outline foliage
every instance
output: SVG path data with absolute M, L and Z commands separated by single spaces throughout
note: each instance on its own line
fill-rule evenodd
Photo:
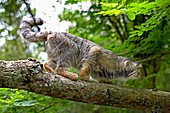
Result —
M 66 6 L 63 12 L 59 17 L 61 21 L 67 21 L 71 23 L 71 25 L 68 30 L 71 33 L 92 41 L 102 46 L 107 49 L 114 51 L 118 55 L 125 56 L 138 61 L 143 64 L 142 72 L 144 77 L 137 80 L 132 80 L 114 79 L 113 84 L 124 85 L 129 87 L 146 88 L 156 88 L 162 90 L 169 91 L 170 87 L 169 83 L 170 77 L 170 40 L 170 1 L 168 0 L 129 0 L 90 0 L 66 0 L 65 5 Z M 4 113 L 9 112 L 13 113 L 20 112 L 30 113 L 41 112 L 52 112 L 50 113 L 58 112 L 62 113 L 69 112 L 76 113 L 80 112 L 88 113 L 86 112 L 95 113 L 95 112 L 102 113 L 141 112 L 132 110 L 113 108 L 93 105 L 61 100 L 28 92 L 15 89 L 1 89 L 0 91 L 0 112 Z M 31 55 L 31 51 L 28 47 L 29 44 L 22 40 L 17 33 L 18 31 L 20 22 L 23 16 L 28 14 L 27 8 L 22 0 L 2 0 L 0 3 L 0 18 L 1 16 L 0 25 L 0 60 L 13 60 L 26 59 L 31 56 L 38 56 L 37 54 Z M 43 50 L 42 45 L 40 43 L 35 50 L 39 52 Z M 75 5 L 79 5 L 77 9 L 73 8 Z M 31 9 L 33 13 L 37 10 Z
M 22 16 L 24 16 L 26 14 L 25 10 L 22 10 L 21 12 L 20 8 L 22 7 L 21 0 L 8 0 L 4 1 L 4 0 L 0 2 L 0 9 L 1 7 L 0 16 L 1 20 L 0 21 L 1 26 L 0 29 L 1 34 L 0 35 L 1 36 L 0 38 L 1 42 L 5 42 L 3 43 L 1 43 L 0 50 L 0 59 L 7 60 L 11 59 L 9 60 L 26 59 L 28 55 L 29 57 L 30 55 L 30 53 L 27 48 L 26 45 L 21 42 L 21 39 L 17 33 L 17 31 L 19 28 L 18 24 L 19 26 Z M 13 5 L 14 4 L 16 5 Z
M 49 97 L 41 95 L 36 94 L 29 92 L 21 90 L 2 89 L 1 89 L 0 102 L 0 109 L 1 113 L 6 113 L 10 111 L 10 113 L 16 113 L 20 112 L 25 113 L 39 113 L 39 112 L 43 113 L 48 112 L 60 112 L 67 111 L 69 105 L 70 107 L 71 103 L 71 102 L 66 101 L 62 101 L 58 99 L 56 99 Z

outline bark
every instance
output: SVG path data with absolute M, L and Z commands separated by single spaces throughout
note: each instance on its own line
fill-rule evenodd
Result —
M 17 61 L 0 61 L 0 87 L 3 88 L 15 88 L 22 89 L 40 94 L 45 95 L 51 96 L 52 97 L 64 99 L 81 102 L 87 103 L 91 103 L 100 105 L 104 105 L 108 106 L 126 108 L 135 109 L 139 109 L 144 111 L 153 112 L 170 112 L 170 93 L 168 92 L 158 91 L 154 91 L 147 89 L 135 89 L 123 87 L 116 86 L 111 84 L 99 83 L 80 81 L 72 81 L 59 75 L 51 74 L 52 73 L 43 72 L 41 64 L 35 61 L 24 60 L 21 60 Z

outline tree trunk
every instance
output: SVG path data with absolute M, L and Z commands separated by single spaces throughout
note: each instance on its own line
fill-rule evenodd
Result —
M 146 89 L 135 89 L 123 87 L 116 86 L 111 84 L 97 83 L 81 81 L 72 81 L 59 75 L 56 75 L 51 73 L 43 72 L 42 65 L 39 63 L 35 61 L 24 60 L 20 60 L 18 61 L 0 61 L 0 87 L 3 88 L 15 88 L 22 89 L 40 94 L 45 95 L 51 96 L 52 97 L 64 99 L 81 102 L 87 103 L 91 103 L 100 105 L 104 105 L 108 106 L 126 108 L 135 109 L 139 109 L 144 111 L 153 112 L 170 112 L 170 93 L 168 92 L 158 91 L 154 91 Z

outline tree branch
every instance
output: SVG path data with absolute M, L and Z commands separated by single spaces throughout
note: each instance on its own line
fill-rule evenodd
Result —
M 107 17 L 110 22 L 115 28 L 115 29 L 119 36 L 121 41 L 124 42 L 123 36 L 122 36 L 120 31 L 119 28 L 111 18 L 112 17 L 108 16 Z M 113 16 L 115 20 L 117 18 Z
M 170 111 L 170 93 L 168 92 L 158 91 L 154 91 L 146 89 L 136 89 L 121 87 L 116 86 L 111 84 L 97 83 L 88 82 L 82 81 L 72 81 L 66 78 L 56 75 L 45 72 L 42 71 L 42 67 L 41 64 L 34 61 L 25 60 L 21 60 L 19 61 L 0 61 L 0 87 L 3 88 L 15 88 L 22 89 L 40 94 L 45 95 L 46 95 L 57 98 L 66 99 L 80 102 L 97 104 L 100 105 L 104 105 L 108 106 L 125 108 L 138 109 L 147 111 L 151 112 L 165 112 Z

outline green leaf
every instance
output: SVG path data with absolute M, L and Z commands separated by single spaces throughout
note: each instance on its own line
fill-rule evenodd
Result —
M 111 10 L 105 11 L 101 11 L 96 14 L 110 15 L 114 15 L 118 16 L 121 12 L 121 10 L 113 9 Z
M 118 3 L 114 3 L 113 2 L 112 7 L 114 7 L 118 6 Z
M 117 10 L 113 13 L 117 16 L 121 13 L 121 10 Z
M 119 9 L 123 7 L 124 5 L 125 4 L 120 4 L 117 8 Z
M 130 20 L 134 20 L 136 16 L 135 13 L 131 12 L 128 12 L 127 15 Z
M 143 31 L 139 31 L 138 34 L 138 36 L 141 36 L 143 33 Z
M 142 29 L 144 27 L 140 25 L 137 26 L 133 26 L 137 29 Z
M 110 7 L 114 8 L 114 7 L 118 6 L 118 3 L 105 3 L 101 2 L 99 3 L 103 6 Z
M 0 102 L 10 104 L 12 103 L 11 100 L 8 99 L 4 100 L 0 99 Z
M 39 103 L 37 103 L 33 100 L 29 100 L 31 101 L 26 101 L 18 102 L 14 102 L 14 105 L 17 106 L 33 106 L 37 104 Z

